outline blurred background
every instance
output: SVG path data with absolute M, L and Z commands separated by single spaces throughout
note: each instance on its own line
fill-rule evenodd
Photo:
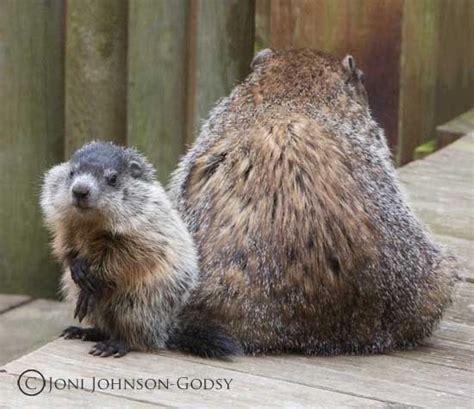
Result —
M 200 123 L 214 104 L 249 73 L 249 65 L 255 51 L 267 47 L 287 48 L 308 47 L 329 51 L 341 57 L 350 52 L 364 72 L 373 113 L 385 130 L 397 165 L 403 165 L 453 140 L 453 134 L 437 127 L 470 110 L 474 104 L 474 0 L 0 0 L 0 294 L 23 294 L 36 297 L 56 297 L 59 266 L 53 262 L 38 207 L 38 193 L 42 175 L 49 167 L 68 158 L 72 151 L 90 139 L 104 139 L 135 146 L 144 152 L 156 166 L 161 181 L 166 182 L 179 157 L 193 140 Z M 472 113 L 462 117 L 465 124 L 472 120 Z

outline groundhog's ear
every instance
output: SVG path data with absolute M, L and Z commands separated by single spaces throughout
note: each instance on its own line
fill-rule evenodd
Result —
M 130 168 L 131 175 L 135 178 L 138 178 L 142 176 L 144 171 L 143 166 L 142 164 L 137 161 L 131 161 L 129 166 Z
M 353 56 L 351 55 L 347 55 L 343 58 L 342 62 L 342 65 L 348 76 L 352 76 L 356 71 L 357 69 L 355 60 Z
M 267 60 L 273 55 L 273 51 L 271 49 L 267 48 L 258 52 L 254 57 L 252 61 L 250 66 L 252 70 L 257 66 L 266 60 Z

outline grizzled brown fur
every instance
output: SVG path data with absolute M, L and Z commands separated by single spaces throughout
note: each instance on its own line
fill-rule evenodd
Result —
M 331 56 L 311 50 L 284 51 L 264 50 L 255 57 L 250 76 L 212 111 L 195 144 L 181 162 L 171 182 L 170 194 L 193 235 L 200 255 L 201 281 L 187 309 L 189 315 L 198 314 L 225 326 L 232 335 L 242 342 L 247 352 L 298 351 L 310 353 L 377 352 L 415 344 L 431 333 L 450 297 L 455 263 L 429 237 L 406 204 L 397 182 L 383 132 L 371 118 L 361 74 L 350 55 L 341 61 Z

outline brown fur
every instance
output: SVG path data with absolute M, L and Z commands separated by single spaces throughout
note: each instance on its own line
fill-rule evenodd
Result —
M 74 255 L 86 258 L 95 269 L 95 273 L 104 281 L 112 283 L 116 287 L 131 290 L 154 283 L 160 275 L 165 277 L 172 268 L 165 246 L 161 246 L 149 240 L 146 235 L 138 233 L 127 235 L 115 235 L 102 227 L 99 220 L 93 219 L 88 221 L 71 219 L 58 230 L 53 242 L 53 251 L 57 258 L 63 261 L 66 265 L 70 260 L 70 256 Z
M 454 265 L 427 236 L 404 202 L 398 187 L 383 134 L 371 118 L 359 70 L 350 73 L 335 57 L 309 50 L 273 51 L 253 64 L 254 72 L 213 110 L 195 145 L 181 163 L 172 180 L 170 192 L 193 234 L 199 250 L 203 277 L 188 311 L 195 311 L 225 325 L 249 352 L 295 350 L 311 353 L 378 352 L 415 343 L 430 333 L 445 305 L 449 303 Z

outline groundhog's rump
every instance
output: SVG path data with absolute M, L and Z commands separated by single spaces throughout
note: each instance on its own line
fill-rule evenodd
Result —
M 202 277 L 186 313 L 207 316 L 210 321 L 223 325 L 242 342 L 248 352 L 271 351 L 299 351 L 309 353 L 376 352 L 415 344 L 431 333 L 449 300 L 453 282 L 454 264 L 431 239 L 408 207 L 399 188 L 383 132 L 372 119 L 360 71 L 350 55 L 341 61 L 322 53 L 309 50 L 289 51 L 264 50 L 255 57 L 250 76 L 212 111 L 195 144 L 180 163 L 170 185 L 170 194 L 193 235 L 199 251 Z

